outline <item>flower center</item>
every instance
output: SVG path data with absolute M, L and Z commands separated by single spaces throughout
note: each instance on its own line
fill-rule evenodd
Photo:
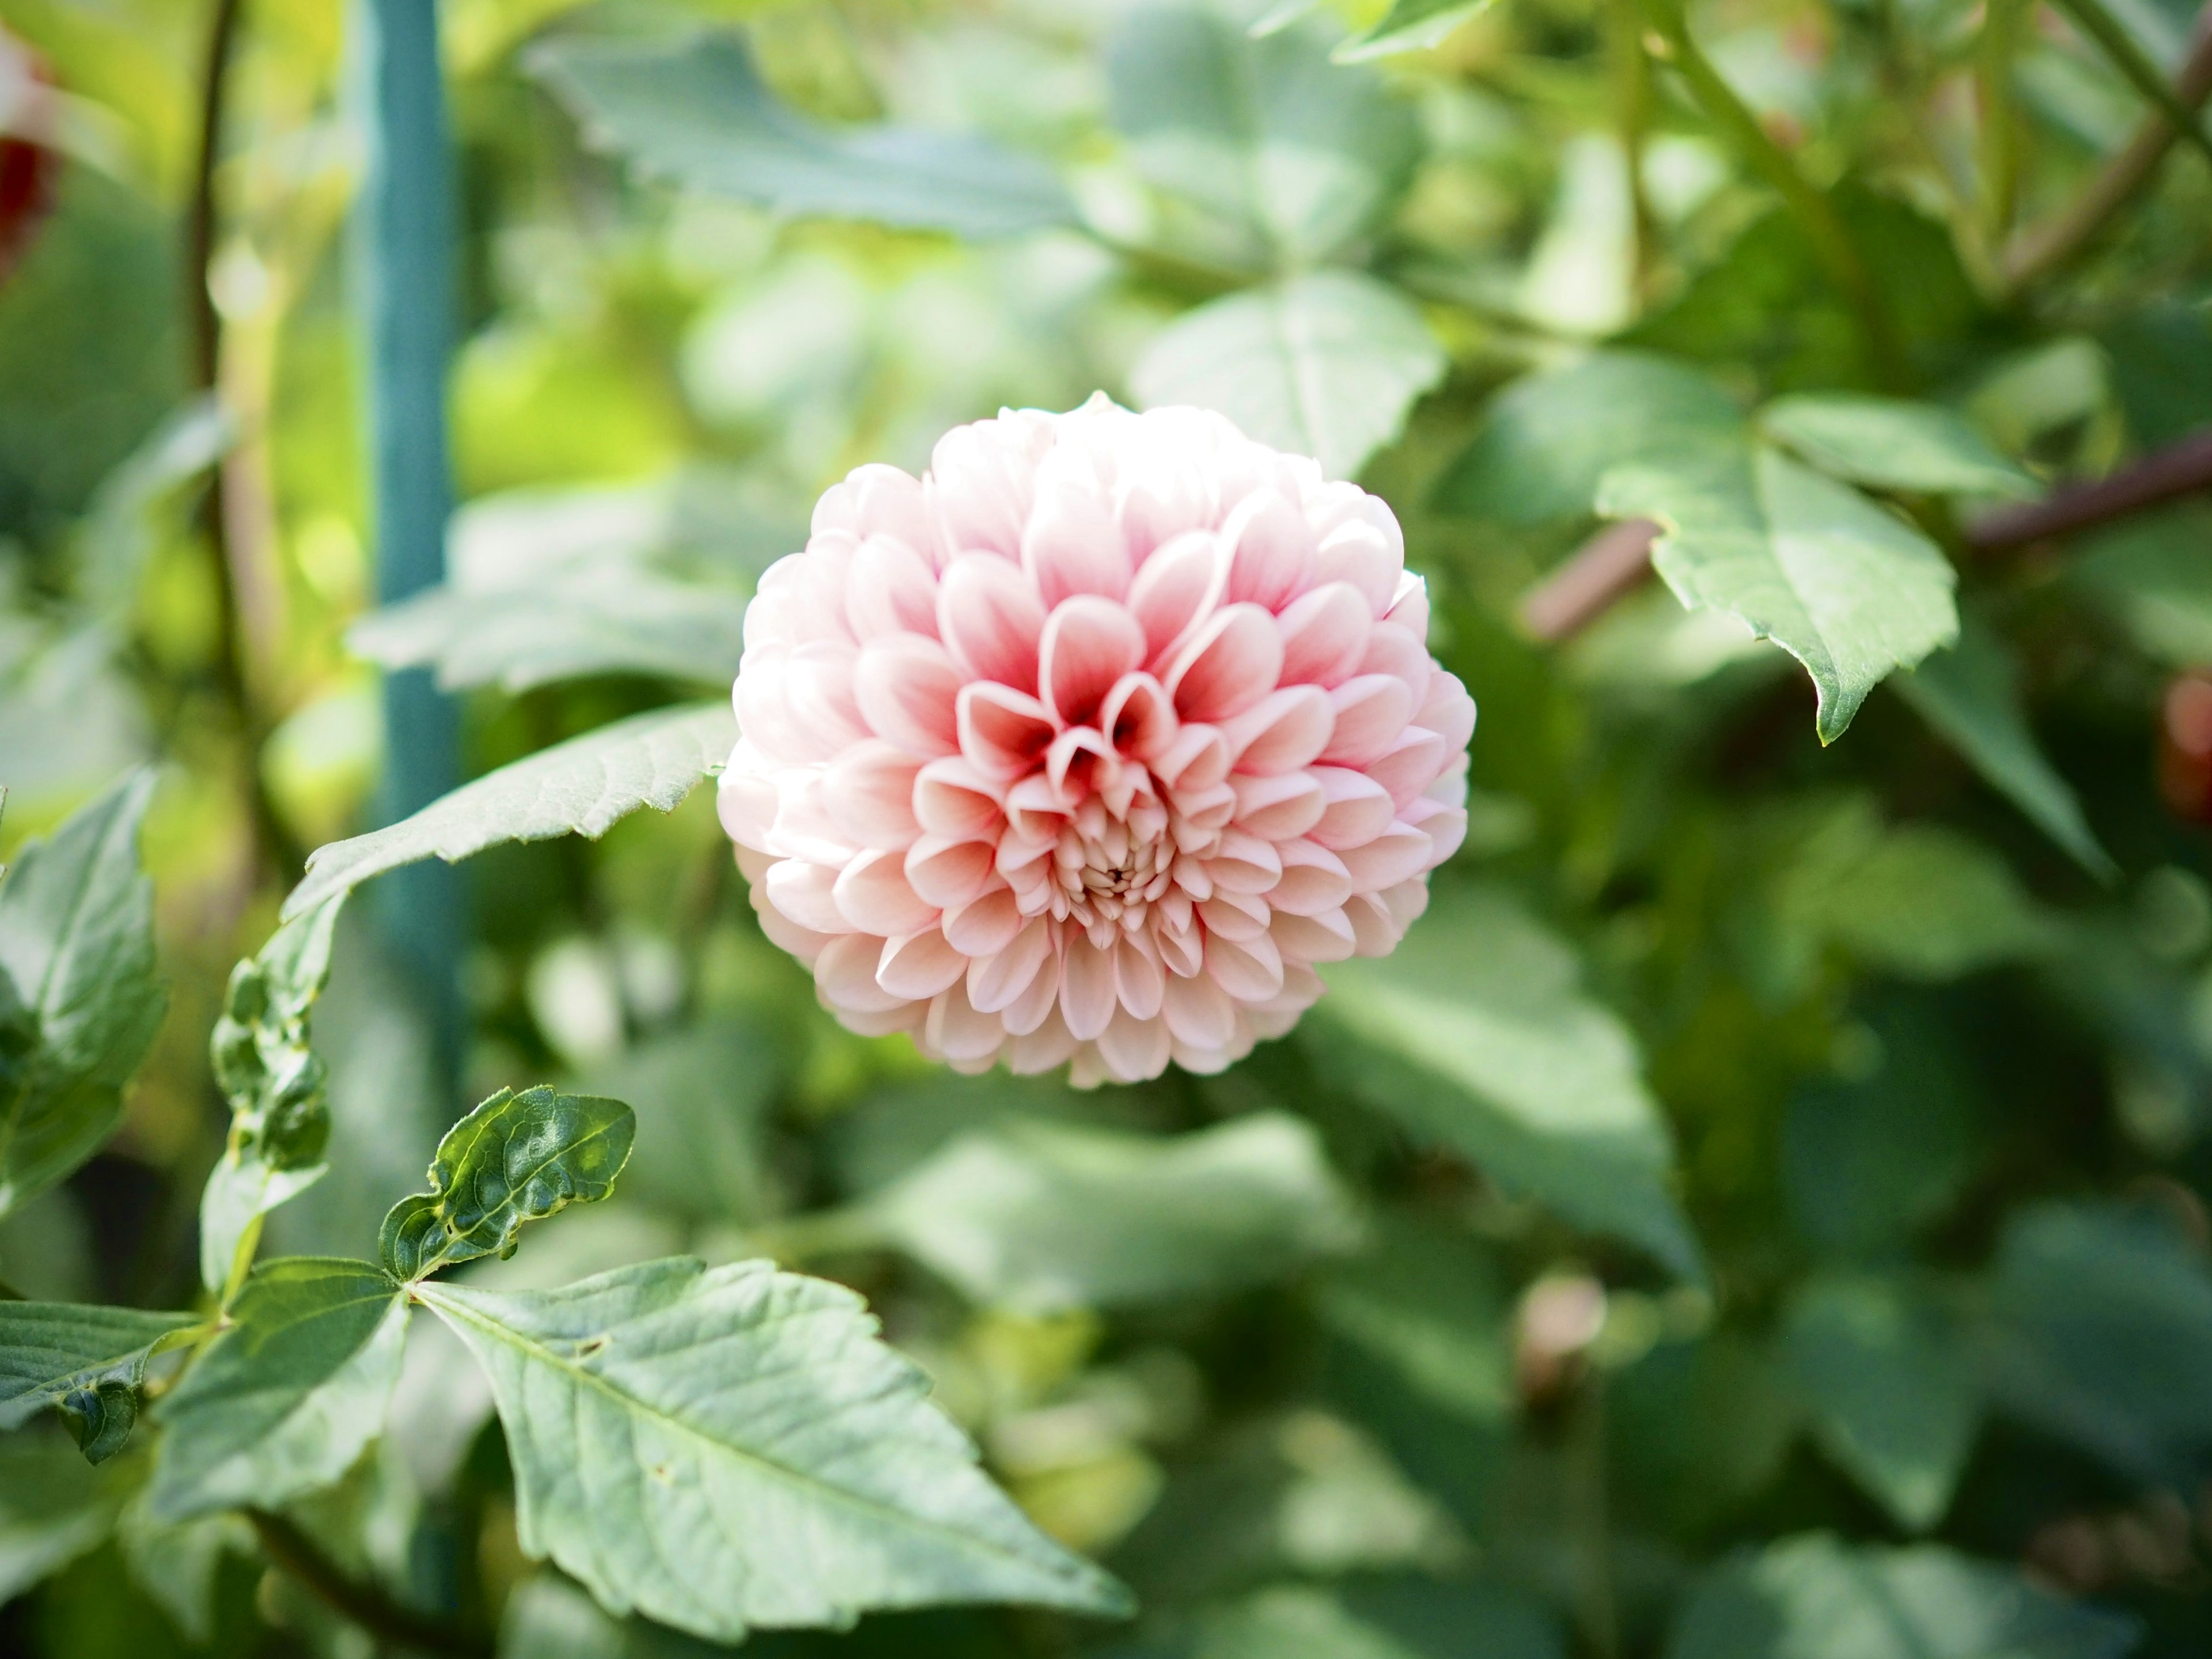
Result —
M 1115 813 L 1097 794 L 1086 798 L 1058 834 L 1054 851 L 1059 902 L 1054 908 L 1094 932 L 1106 932 L 1114 925 L 1133 933 L 1143 922 L 1148 906 L 1168 891 L 1174 851 L 1167 812 L 1148 792 L 1133 797 L 1125 813 Z

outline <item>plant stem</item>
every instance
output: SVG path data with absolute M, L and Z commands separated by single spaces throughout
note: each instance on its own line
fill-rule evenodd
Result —
M 2147 54 L 2124 27 L 2099 0 L 2055 0 L 2061 9 L 2095 42 L 2135 88 L 2180 133 L 2212 161 L 2212 136 L 2208 136 L 2191 103 L 2176 95 L 2156 64 Z
M 1608 70 L 1619 135 L 1626 169 L 1633 228 L 1632 270 L 1633 310 L 1640 313 L 1649 286 L 1656 251 L 1656 223 L 1643 177 L 1644 152 L 1650 119 L 1651 90 L 1650 64 L 1643 47 L 1641 15 L 1638 0 L 1607 0 L 1604 19 Z
M 1982 219 L 1992 247 L 2010 233 L 2017 216 L 2020 175 L 2020 118 L 2013 80 L 2021 25 L 2027 15 L 2026 0 L 1987 0 L 1982 32 L 1976 47 L 1976 74 L 1979 106 L 1979 143 Z
M 489 1659 L 495 1650 L 490 1642 L 449 1626 L 392 1599 L 379 1588 L 354 1579 L 332 1562 L 300 1528 L 283 1516 L 258 1509 L 244 1511 L 270 1559 L 337 1613 L 371 1635 L 393 1645 L 460 1659 Z
M 1575 1512 L 1579 1534 L 1580 1620 L 1584 1635 L 1597 1659 L 1616 1659 L 1620 1650 L 1619 1614 L 1613 1591 L 1607 1481 L 1603 1375 L 1594 1369 L 1583 1382 L 1571 1431 L 1576 1494 Z
M 2125 148 L 2111 160 L 2075 202 L 2052 219 L 2022 233 L 2004 252 L 2001 273 L 2008 288 L 2018 290 L 2060 271 L 2092 248 L 2109 225 L 2147 186 L 2179 136 L 2173 124 L 2156 114 L 2148 118 Z M 2199 109 L 2212 93 L 2212 3 L 2199 13 L 2191 53 L 2178 73 L 2172 91 L 2175 100 L 2189 110 Z
M 1797 219 L 1817 259 L 1855 316 L 1875 376 L 1886 390 L 1907 391 L 1911 378 L 1888 307 L 1854 240 L 1828 195 L 1803 174 L 1692 40 L 1680 0 L 1644 0 L 1646 12 L 1664 50 L 1658 54 L 1680 74 L 1707 117 L 1775 189 Z

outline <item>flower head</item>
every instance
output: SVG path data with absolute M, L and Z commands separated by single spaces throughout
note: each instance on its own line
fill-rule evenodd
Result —
M 824 1005 L 858 1033 L 908 1032 L 926 1052 L 962 1070 L 1043 1071 L 1071 1060 L 1077 1083 L 1219 1070 L 1291 1024 L 1323 991 L 1313 963 L 1388 953 L 1426 903 L 1426 875 L 1463 837 L 1466 750 L 1476 714 L 1466 689 L 1427 653 L 1425 585 L 1404 569 L 1401 532 L 1384 502 L 1191 408 L 1132 414 L 1099 396 L 1068 415 L 1016 410 L 947 433 L 921 480 L 887 465 L 862 466 L 821 498 L 808 545 L 765 573 L 748 614 L 735 702 L 742 736 L 720 784 L 720 810 L 766 933 L 812 969 Z

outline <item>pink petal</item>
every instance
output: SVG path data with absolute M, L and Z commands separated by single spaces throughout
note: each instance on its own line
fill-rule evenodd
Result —
M 848 933 L 832 939 L 815 961 L 814 972 L 817 991 L 823 1000 L 841 1012 L 878 1013 L 904 1006 L 905 1000 L 886 991 L 877 982 L 876 973 L 884 943 L 882 939 L 862 933 Z
M 970 957 L 990 957 L 1005 950 L 1022 931 L 1024 921 L 1012 890 L 1000 886 L 958 908 L 945 912 L 940 926 L 952 945 Z
M 1040 672 L 1046 704 L 1064 726 L 1091 724 L 1106 695 L 1123 676 L 1140 667 L 1146 654 L 1144 634 L 1129 611 L 1114 600 L 1085 593 L 1062 602 L 1046 620 L 1040 647 Z
M 1283 876 L 1265 896 L 1273 910 L 1311 916 L 1337 908 L 1352 893 L 1353 884 L 1347 866 L 1335 854 L 1306 840 L 1299 839 L 1277 843 L 1275 849 L 1282 861 Z
M 849 503 L 852 529 L 860 538 L 879 535 L 893 538 L 918 550 L 929 547 L 933 539 L 921 481 L 896 466 L 870 463 L 853 470 L 841 486 Z
M 1196 908 L 1209 931 L 1232 940 L 1249 940 L 1269 930 L 1273 913 L 1265 898 L 1222 890 Z
M 1415 722 L 1441 734 L 1448 749 L 1455 753 L 1466 748 L 1476 727 L 1476 705 L 1458 678 L 1448 672 L 1437 667 L 1432 671 L 1428 692 L 1413 715 Z
M 1374 524 L 1357 520 L 1338 526 L 1322 538 L 1312 570 L 1316 583 L 1345 580 L 1359 591 L 1375 617 L 1382 617 L 1395 598 L 1403 561 L 1402 549 Z
M 939 929 L 933 927 L 919 933 L 885 940 L 875 976 L 881 989 L 915 1002 L 932 998 L 954 982 L 966 971 L 967 960 L 946 940 Z
M 1183 724 L 1166 750 L 1158 757 L 1147 757 L 1153 775 L 1166 787 L 1207 788 L 1221 783 L 1227 776 L 1231 758 L 1225 738 L 1218 728 L 1205 723 Z
M 1262 1001 L 1279 993 L 1284 984 L 1284 969 L 1280 956 L 1270 936 L 1263 934 L 1252 940 L 1231 941 L 1210 933 L 1206 939 L 1204 957 L 1206 973 L 1237 1001 L 1249 1004 Z
M 1431 868 L 1449 860 L 1459 850 L 1467 833 L 1468 814 L 1464 806 L 1449 805 L 1419 798 L 1406 808 L 1406 821 L 1428 836 L 1431 841 L 1430 865 Z
M 1311 574 L 1317 546 L 1312 529 L 1297 506 L 1274 489 L 1261 489 L 1246 496 L 1230 513 L 1219 530 L 1222 541 L 1234 549 L 1226 594 L 1232 602 L 1251 602 L 1273 611 L 1280 610 L 1305 588 Z
M 954 558 L 939 580 L 937 599 L 938 632 L 955 662 L 969 678 L 996 681 L 1024 692 L 1035 693 L 1037 684 L 1037 653 L 1046 616 L 1033 584 L 1018 566 L 994 554 L 974 553 Z
M 1347 959 L 1356 952 L 1357 942 L 1353 927 L 1343 908 L 1334 908 L 1310 915 L 1284 911 L 1277 913 L 1270 933 L 1286 963 L 1326 963 Z
M 1087 726 L 1062 732 L 1047 750 L 1045 776 L 1053 790 L 1063 799 L 1073 803 L 1091 790 L 1098 762 L 1113 760 L 1112 751 L 1101 732 Z
M 717 815 L 726 834 L 738 845 L 765 850 L 767 836 L 776 810 L 777 796 L 774 784 L 760 775 L 726 770 L 718 784 L 716 798 Z
M 1188 720 L 1219 720 L 1249 708 L 1275 688 L 1281 665 L 1282 645 L 1271 614 L 1257 605 L 1242 604 L 1224 607 L 1203 624 L 1177 653 L 1164 680 L 1180 714 Z
M 1322 817 L 1326 802 L 1322 787 L 1310 772 L 1303 770 L 1265 778 L 1239 775 L 1231 780 L 1237 803 L 1234 822 L 1241 828 L 1269 842 L 1279 842 L 1308 833 Z
M 1229 824 L 1235 811 L 1236 797 L 1233 787 L 1224 781 L 1204 789 L 1181 787 L 1170 792 L 1172 802 L 1185 821 L 1181 829 L 1203 839 Z
M 1166 976 L 1158 960 L 1150 955 L 1135 938 L 1125 935 L 1116 945 L 1113 956 L 1116 996 L 1122 1008 L 1139 1020 L 1151 1020 L 1159 1013 Z
M 788 920 L 814 933 L 830 935 L 855 931 L 854 925 L 846 920 L 835 902 L 834 890 L 838 872 L 826 866 L 795 859 L 778 860 L 769 871 L 761 889 L 775 908 Z
M 1216 888 L 1240 893 L 1264 894 L 1273 888 L 1282 875 L 1283 865 L 1276 846 L 1242 830 L 1230 830 L 1223 833 L 1218 851 L 1205 861 L 1206 872 Z
M 1197 929 L 1171 930 L 1162 928 L 1156 933 L 1155 940 L 1164 965 L 1173 977 L 1188 978 L 1200 975 L 1203 967 L 1202 939 Z
M 1057 730 L 1049 711 L 1036 699 L 1006 685 L 983 681 L 969 684 L 959 690 L 955 704 L 958 750 L 981 771 L 996 776 L 1014 777 L 1027 772 L 1039 762 Z
M 1059 997 L 1061 973 L 1056 951 L 1058 926 L 1041 919 L 1030 925 L 1047 931 L 1045 953 L 1025 988 L 1014 994 L 1014 1000 L 1002 1011 L 1002 1020 L 1010 1033 L 1018 1037 L 1039 1031 L 1049 1023 L 1065 1027 L 1059 1016 Z
M 1104 1030 L 1117 1002 L 1112 957 L 1091 945 L 1085 936 L 1073 933 L 1067 939 L 1062 958 L 1060 1010 L 1071 1034 L 1079 1041 L 1090 1041 Z
M 978 1012 L 971 1006 L 963 987 L 957 981 L 932 1000 L 923 1030 L 923 1042 L 949 1061 L 981 1060 L 996 1055 L 1006 1039 L 1004 1025 L 994 1015 Z
M 1395 948 L 1403 931 L 1393 920 L 1388 907 L 1379 896 L 1357 892 L 1346 903 L 1344 909 L 1354 931 L 1356 955 L 1368 958 L 1388 956 Z
M 1430 629 L 1431 611 L 1425 581 L 1417 574 L 1408 572 L 1402 574 L 1395 599 L 1387 613 L 1387 621 L 1402 629 L 1416 641 L 1425 643 Z
M 769 900 L 764 882 L 753 884 L 750 896 L 763 934 L 779 948 L 784 950 L 810 969 L 836 936 L 809 930 L 787 916 Z
M 1118 1011 L 1097 1040 L 1097 1051 L 1111 1075 L 1119 1082 L 1133 1083 L 1159 1076 L 1170 1059 L 1170 1035 L 1165 1025 L 1158 1019 L 1135 1017 L 1124 1009 Z
M 869 739 L 849 746 L 826 769 L 822 783 L 823 805 L 832 823 L 857 845 L 891 851 L 903 850 L 921 832 L 913 802 L 919 765 L 913 757 L 881 739 Z
M 1098 714 L 1098 726 L 1118 753 L 1148 761 L 1168 751 L 1182 729 L 1165 691 L 1150 673 L 1131 672 L 1117 681 L 1103 700 Z
M 1031 1075 L 1048 1071 L 1068 1060 L 1076 1048 L 1076 1041 L 1054 1007 L 1049 1009 L 1042 1022 L 1029 1032 L 1017 1036 L 1011 1047 L 1008 1069 L 1018 1075 Z
M 1069 808 L 1046 777 L 1039 773 L 1023 779 L 1007 793 L 1006 805 L 1010 835 L 1022 842 L 1049 847 L 1066 821 Z
M 1382 890 L 1379 895 L 1389 908 L 1392 918 L 1402 932 L 1424 914 L 1428 905 L 1430 896 L 1427 881 L 1416 877 Z
M 1239 773 L 1264 775 L 1295 771 L 1313 761 L 1330 742 L 1335 715 L 1328 692 L 1310 684 L 1273 690 L 1249 709 L 1223 722 L 1221 728 Z
M 1284 644 L 1284 661 L 1280 678 L 1284 684 L 1313 684 L 1333 688 L 1358 671 L 1373 622 L 1367 599 L 1350 583 L 1335 580 L 1296 598 L 1276 618 Z
M 1006 422 L 986 422 L 951 429 L 937 441 L 925 482 L 926 499 L 942 550 L 950 556 L 970 550 L 985 550 L 1012 558 L 1019 556 L 1023 525 L 1030 507 L 1030 480 L 1035 466 L 1018 432 L 1004 429 Z
M 1055 489 L 1034 508 L 1022 535 L 1022 564 L 1048 609 L 1075 595 L 1096 595 L 1118 600 L 1128 591 L 1131 570 L 1127 550 L 1103 503 L 1084 489 L 1065 486 Z
M 1367 775 L 1390 792 L 1395 801 L 1401 807 L 1419 796 L 1437 778 L 1447 758 L 1443 737 L 1417 726 L 1407 726 L 1387 751 L 1366 765 Z
M 1336 714 L 1332 738 L 1320 757 L 1325 762 L 1362 768 L 1387 750 L 1406 726 L 1413 701 L 1403 681 L 1389 674 L 1361 674 L 1329 693 Z
M 1395 816 L 1395 804 L 1389 792 L 1363 772 L 1332 766 L 1316 766 L 1309 773 L 1319 784 L 1328 803 L 1318 822 L 1307 833 L 1320 845 L 1339 851 L 1370 842 L 1389 827 Z
M 918 769 L 911 792 L 912 813 L 920 831 L 951 839 L 996 841 L 1005 823 L 1001 803 L 1005 785 L 988 775 L 963 755 L 939 757 Z
M 1220 1049 L 1234 1035 L 1235 1002 L 1212 976 L 1201 975 L 1195 977 L 1173 980 L 1166 986 L 1163 1006 L 1163 1020 L 1176 1042 L 1200 1049 Z
M 884 937 L 921 931 L 938 921 L 939 908 L 921 898 L 909 885 L 903 870 L 902 854 L 871 849 L 857 855 L 837 876 L 833 891 L 836 910 L 848 924 L 861 932 Z
M 1021 999 L 1052 955 L 1052 923 L 1040 917 L 1025 922 L 1007 945 L 988 955 L 972 953 L 966 981 L 972 1005 L 986 1012 L 1000 1012 Z
M 859 710 L 876 735 L 923 759 L 957 751 L 958 745 L 954 703 L 961 688 L 958 672 L 939 643 L 915 635 L 896 634 L 874 640 L 862 651 L 853 675 Z
M 1388 673 L 1404 682 L 1414 704 L 1425 698 L 1437 665 L 1426 652 L 1425 643 L 1394 622 L 1379 622 L 1372 627 L 1360 664 L 1360 674 Z
M 999 880 L 995 868 L 996 848 L 990 842 L 925 836 L 905 853 L 905 876 L 921 898 L 946 910 L 971 902 L 987 891 Z
M 782 690 L 785 717 L 803 746 L 807 758 L 825 759 L 868 735 L 863 711 L 856 698 L 856 661 L 852 647 L 840 641 L 816 641 L 793 650 L 783 665 Z
M 935 639 L 939 635 L 937 579 L 924 557 L 905 543 L 881 535 L 872 535 L 860 545 L 849 567 L 845 581 L 845 608 L 856 637 L 865 642 L 890 633 L 906 631 Z
M 1430 867 L 1432 846 L 1428 836 L 1403 823 L 1395 823 L 1384 833 L 1363 846 L 1346 850 L 1340 856 L 1358 891 L 1382 891 L 1407 880 Z
M 1152 552 L 1139 571 L 1128 593 L 1128 606 L 1141 625 L 1147 642 L 1147 664 L 1158 665 L 1186 639 L 1197 623 L 1217 610 L 1228 580 L 1228 560 L 1220 540 L 1205 531 L 1181 534 Z

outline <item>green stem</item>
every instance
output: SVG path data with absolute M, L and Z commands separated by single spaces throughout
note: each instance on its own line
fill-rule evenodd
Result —
M 493 1644 L 396 1601 L 375 1586 L 356 1580 L 329 1559 L 303 1530 L 283 1516 L 258 1509 L 244 1511 L 270 1559 L 337 1613 L 384 1644 L 455 1659 L 492 1659 Z
M 2027 11 L 2022 0 L 1987 0 L 1983 29 L 1976 48 L 1976 71 L 1980 116 L 1978 143 L 1981 168 L 1983 221 L 1992 247 L 2000 245 L 2016 221 L 2019 198 L 2021 122 L 2014 86 L 2014 71 L 2020 43 L 2020 27 Z
M 1845 224 L 1827 194 L 1805 176 L 1695 43 L 1680 0 L 1644 0 L 1647 15 L 1665 50 L 1661 55 L 1680 74 L 1707 117 L 1778 192 L 1799 222 L 1816 258 L 1855 316 L 1876 378 L 1887 391 L 1909 391 L 1911 378 L 1888 308 Z
M 1606 1446 L 1604 1377 L 1594 1369 L 1583 1382 L 1572 1428 L 1577 1530 L 1580 1534 L 1580 1610 L 1584 1635 L 1597 1659 L 1617 1659 L 1620 1645 L 1618 1611 L 1613 1581 Z
M 1656 248 L 1656 222 L 1643 178 L 1643 160 L 1650 118 L 1651 85 L 1650 64 L 1642 43 L 1643 25 L 1638 0 L 1608 0 L 1605 13 L 1606 46 L 1615 114 L 1626 167 L 1633 225 L 1633 295 L 1638 312 L 1649 288 Z
M 878 1219 L 864 1207 L 856 1206 L 821 1211 L 789 1218 L 752 1230 L 746 1237 L 750 1248 L 781 1262 L 795 1264 L 829 1255 L 846 1254 L 878 1248 L 886 1242 L 884 1231 Z
M 2212 137 L 2199 122 L 2196 111 L 2168 85 L 2162 72 L 2118 20 L 2098 0 L 2057 0 L 2057 3 L 2090 36 L 2141 95 L 2163 115 L 2165 119 L 2212 161 Z

